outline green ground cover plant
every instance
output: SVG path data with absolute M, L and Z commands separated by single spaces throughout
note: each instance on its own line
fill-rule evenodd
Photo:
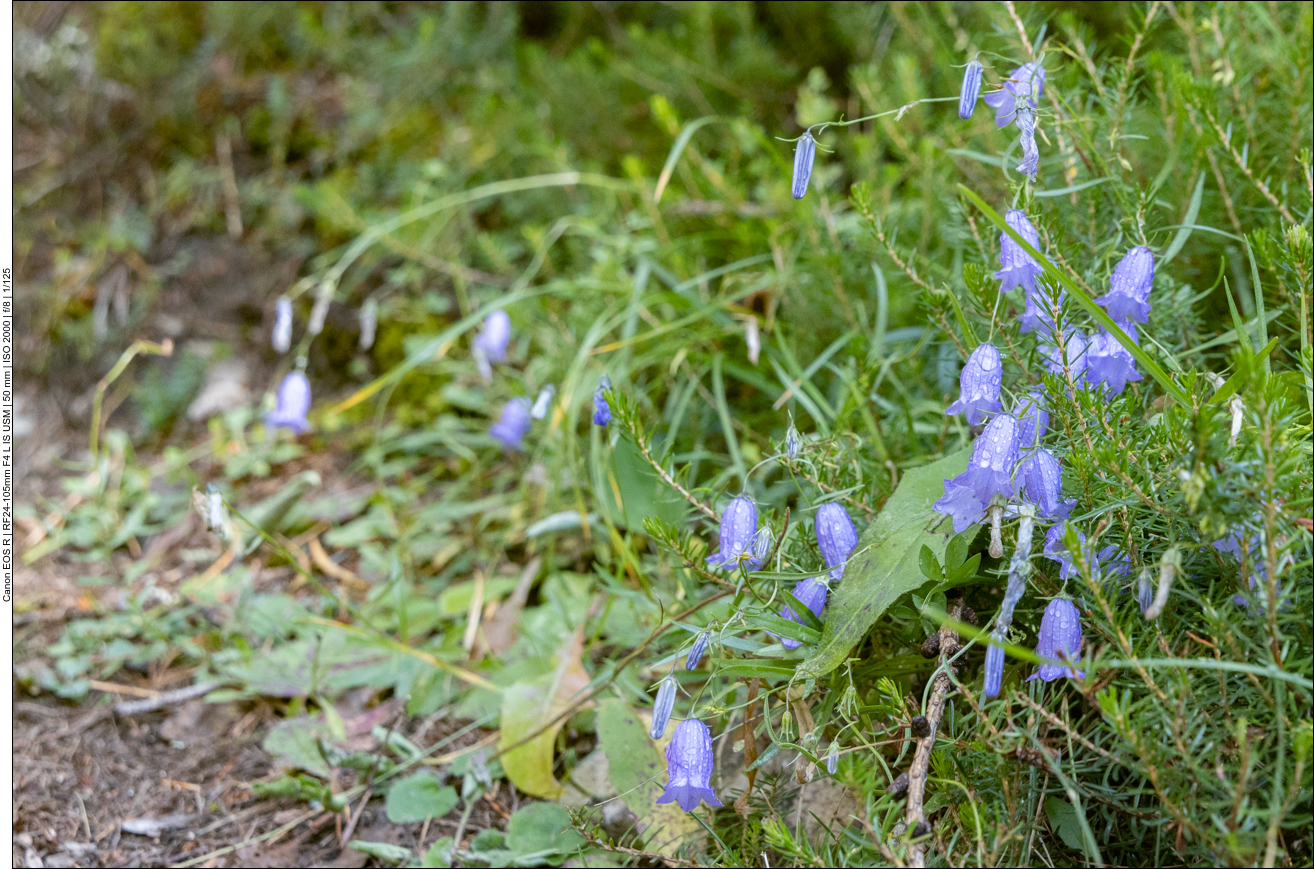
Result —
M 19 672 L 27 687 L 77 700 L 120 672 L 188 665 L 210 701 L 270 709 L 263 745 L 277 765 L 254 792 L 335 813 L 377 796 L 396 825 L 459 817 L 455 832 L 416 848 L 357 839 L 351 846 L 388 865 L 1252 865 L 1305 865 L 1311 860 L 1312 645 L 1311 28 L 1310 4 L 1105 4 L 100 4 L 43 31 L 37 6 L 19 33 L 35 48 L 15 73 L 20 143 L 46 155 L 16 177 L 28 379 L 98 396 L 59 488 L 24 504 L 25 563 L 122 590 L 122 605 L 71 622 Z M 220 339 L 189 324 L 215 315 L 197 303 L 170 341 L 146 346 L 213 238 L 246 282 Z M 207 376 L 237 358 L 260 380 L 249 399 L 189 419 Z M 470 829 L 471 808 L 505 779 L 527 800 L 502 829 Z M 393 716 L 461 721 L 453 737 L 417 746 Z M 341 698 L 363 688 L 370 711 L 344 720 Z

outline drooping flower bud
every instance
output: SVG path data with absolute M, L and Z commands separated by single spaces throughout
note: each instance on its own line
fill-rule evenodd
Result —
M 705 631 L 698 634 L 686 658 L 686 671 L 692 671 L 697 667 L 707 648 L 709 643 L 710 636 L 709 632 Z
M 786 433 L 785 444 L 786 454 L 791 462 L 797 460 L 801 447 L 801 437 L 797 429 L 794 424 L 791 413 L 789 420 L 789 425 Z
M 1002 643 L 1005 638 L 992 633 L 985 657 L 983 694 L 987 699 L 997 696 L 1000 690 L 1005 658 L 1004 649 Z
M 1049 415 L 1045 405 L 1045 397 L 1042 389 L 1034 388 L 1016 400 L 1012 413 L 1018 419 L 1019 429 L 1019 444 L 1022 449 L 1029 449 L 1039 445 L 1048 429 Z
M 1043 614 L 1036 651 L 1037 656 L 1050 660 L 1072 662 L 1079 660 L 1082 641 L 1082 630 L 1078 611 L 1070 600 L 1056 598 L 1048 604 Z M 1046 682 L 1065 677 L 1084 679 L 1085 672 L 1072 666 L 1055 663 L 1041 664 L 1037 670 L 1027 681 L 1031 681 L 1038 678 Z
M 733 570 L 741 560 L 746 561 L 750 571 L 758 569 L 761 563 L 752 552 L 757 535 L 757 509 L 755 503 L 746 496 L 738 496 L 731 501 L 722 514 L 720 526 L 720 543 L 718 551 L 707 558 L 707 564 L 711 569 Z
M 311 387 L 305 375 L 300 372 L 294 371 L 286 375 L 277 391 L 275 409 L 266 415 L 264 421 L 266 426 L 270 428 L 287 427 L 298 433 L 303 433 L 309 430 L 307 415 L 311 405 Z
M 604 394 L 612 388 L 612 383 L 609 377 L 604 374 L 599 381 L 593 397 L 593 404 L 594 408 L 592 420 L 595 425 L 607 427 L 612 419 L 612 414 Z
M 819 506 L 815 521 L 815 532 L 818 546 L 828 567 L 834 568 L 829 575 L 836 581 L 842 578 L 848 557 L 859 541 L 855 526 L 846 510 L 838 503 L 830 502 Z
M 1155 588 L 1152 582 L 1150 569 L 1146 567 L 1142 571 L 1138 579 L 1137 599 L 1139 607 L 1143 615 L 1144 615 L 1153 603 L 1155 594 Z
M 827 600 L 828 586 L 824 579 L 819 577 L 810 577 L 797 583 L 792 595 L 813 613 L 816 617 L 821 618 Z M 795 613 L 792 605 L 787 605 L 781 613 L 781 617 L 804 625 L 802 618 Z M 783 636 L 780 639 L 785 648 L 794 649 L 802 645 L 799 641 Z
M 762 527 L 755 535 L 752 549 L 753 557 L 753 561 L 759 566 L 765 563 L 771 552 L 774 541 L 774 537 L 769 527 Z
M 1001 410 L 1000 395 L 1002 380 L 1002 363 L 998 349 L 991 343 L 981 343 L 971 354 L 960 375 L 960 398 L 946 409 L 946 415 L 964 414 L 969 425 L 979 425 L 987 415 Z
M 1001 281 L 1000 292 L 1008 292 L 1020 286 L 1030 293 L 1036 293 L 1036 277 L 1043 273 L 1043 269 L 1037 261 L 1006 233 L 1001 231 L 999 261 L 1002 268 L 992 275 Z M 1040 247 L 1038 232 L 1022 210 L 1014 209 L 1006 213 L 1004 222 L 1038 251 Z
M 660 683 L 654 703 L 654 708 L 650 735 L 655 740 L 660 740 L 663 736 L 672 713 L 676 692 L 676 682 L 673 675 L 668 675 Z
M 816 144 L 809 130 L 804 133 L 797 142 L 793 168 L 792 187 L 792 194 L 794 199 L 802 199 L 807 192 L 815 158 Z
M 531 409 L 531 417 L 536 420 L 544 419 L 550 407 L 556 390 L 554 385 L 548 384 L 541 389 Z
M 359 320 L 360 332 L 358 344 L 358 349 L 362 352 L 368 351 L 374 343 L 377 327 L 378 303 L 372 295 L 363 303 L 359 313 Z
M 1154 266 L 1154 256 L 1148 247 L 1138 246 L 1128 251 L 1116 267 L 1110 281 L 1110 292 L 1094 301 L 1106 309 L 1110 317 L 1126 330 L 1129 323 L 1146 323 L 1151 306 L 1147 301 L 1153 286 Z
M 1075 499 L 1065 501 L 1061 497 L 1061 468 L 1058 460 L 1048 449 L 1040 448 L 1035 450 L 1023 460 L 1019 468 L 1019 476 L 1022 482 L 1022 490 L 1026 499 L 1036 506 L 1040 516 L 1047 518 L 1067 518 L 1076 503 Z
M 937 512 L 952 517 L 956 534 L 984 518 L 986 509 L 997 495 L 1008 500 L 1015 495 L 1013 476 L 1019 453 L 1017 421 L 1011 415 L 1001 414 L 992 419 L 974 445 L 973 452 L 965 472 L 944 482 L 945 495 L 933 505 Z
M 961 119 L 970 119 L 974 112 L 981 88 L 984 67 L 980 62 L 974 59 L 966 67 L 961 87 L 958 114 Z
M 1086 373 L 1087 381 L 1094 386 L 1105 385 L 1107 396 L 1119 395 L 1124 391 L 1127 382 L 1141 381 L 1143 377 L 1135 367 L 1135 359 L 1125 347 L 1109 333 L 1102 330 L 1090 339 L 1086 355 L 1088 361 Z
M 835 775 L 837 771 L 839 758 L 838 743 L 834 741 L 831 741 L 825 760 L 826 769 L 829 775 Z
M 503 310 L 497 309 L 490 313 L 485 320 L 480 332 L 473 341 L 474 356 L 481 375 L 485 381 L 491 379 L 492 363 L 500 363 L 506 361 L 506 348 L 509 341 L 511 330 L 509 315 Z
M 504 449 L 518 451 L 522 449 L 522 439 L 532 426 L 528 401 L 523 398 L 513 398 L 504 405 L 499 421 L 489 428 L 489 434 L 503 444 Z
M 291 300 L 286 297 L 281 297 L 276 301 L 275 320 L 271 338 L 271 344 L 274 350 L 279 353 L 285 353 L 290 349 L 293 325 L 293 309 Z
M 1037 101 L 1042 93 L 1046 72 L 1039 64 L 1031 62 L 1014 69 L 1000 91 L 986 94 L 983 101 L 996 110 L 996 126 L 1002 128 L 1014 120 L 1019 105 L 1026 105 L 1033 109 L 1037 107 Z
M 1039 153 L 1035 138 L 1035 118 L 1033 109 L 1029 105 L 1021 104 L 1017 106 L 1015 118 L 1019 131 L 1023 160 L 1016 170 L 1021 174 L 1029 176 L 1033 181 L 1038 173 Z
M 707 726 L 697 719 L 686 719 L 679 724 L 666 751 L 669 779 L 662 796 L 657 799 L 657 804 L 676 802 L 683 811 L 690 812 L 703 800 L 711 806 L 722 806 L 709 784 L 714 762 L 711 736 Z

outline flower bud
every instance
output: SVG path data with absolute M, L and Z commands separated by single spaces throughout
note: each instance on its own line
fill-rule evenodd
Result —
M 807 191 L 815 160 L 816 144 L 809 130 L 804 133 L 797 142 L 793 168 L 792 189 L 793 198 L 802 199 Z
M 960 119 L 970 119 L 974 112 L 981 88 L 984 66 L 974 59 L 967 66 L 965 70 L 960 93 L 960 102 L 958 112 Z
M 533 419 L 538 420 L 545 418 L 549 409 L 556 390 L 554 385 L 549 384 L 543 387 L 540 391 L 531 409 L 530 415 Z
M 837 741 L 831 741 L 828 752 L 825 758 L 825 763 L 828 774 L 832 776 L 836 774 L 838 768 L 839 754 Z
M 996 697 L 1000 690 L 1005 656 L 1002 644 L 1003 638 L 992 635 L 991 640 L 987 648 L 985 658 L 983 694 L 988 698 Z
M 698 634 L 686 658 L 686 670 L 689 671 L 696 669 L 704 654 L 708 646 L 710 636 L 709 632 L 705 631 Z
M 363 303 L 358 315 L 360 330 L 358 345 L 360 352 L 367 352 L 374 343 L 377 327 L 378 303 L 372 295 Z
M 286 297 L 280 297 L 276 302 L 275 321 L 271 338 L 271 344 L 274 350 L 280 354 L 285 353 L 290 349 L 293 325 L 293 309 L 291 300 Z
M 655 740 L 659 740 L 663 737 L 673 709 L 676 691 L 676 683 L 673 676 L 669 675 L 660 683 L 654 704 L 654 708 L 650 735 Z

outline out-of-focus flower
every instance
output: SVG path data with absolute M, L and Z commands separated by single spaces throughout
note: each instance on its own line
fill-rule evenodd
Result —
M 707 648 L 709 643 L 710 636 L 709 632 L 705 631 L 698 634 L 686 658 L 686 670 L 691 671 L 697 667 Z
M 1048 371 L 1060 377 L 1064 376 L 1065 366 L 1069 369 L 1074 385 L 1080 388 L 1086 379 L 1089 362 L 1089 345 L 1085 334 L 1081 330 L 1069 329 L 1062 334 L 1061 342 L 1054 345 L 1047 344 L 1040 347 L 1041 354 L 1045 359 L 1044 365 Z
M 677 726 L 666 752 L 669 779 L 663 795 L 656 800 L 658 804 L 676 802 L 683 811 L 690 812 L 703 800 L 711 806 L 722 806 L 711 787 L 710 782 L 714 759 L 710 731 L 699 719 L 686 719 Z
M 491 379 L 492 363 L 500 363 L 506 361 L 506 349 L 511 333 L 511 326 L 509 316 L 504 310 L 498 309 L 489 314 L 473 343 L 474 356 L 481 375 L 486 380 Z
M 1020 286 L 1030 293 L 1036 293 L 1035 278 L 1044 272 L 1039 263 L 1006 233 L 1001 232 L 999 260 L 1001 267 L 993 276 L 1001 281 L 1000 292 L 1008 292 Z M 1028 242 L 1036 251 L 1040 249 L 1038 232 L 1022 210 L 1014 209 L 1006 213 L 1005 218 L 1007 225 Z
M 548 384 L 541 389 L 531 409 L 530 415 L 533 419 L 538 420 L 545 418 L 550 406 L 556 390 L 554 385 Z
M 1140 381 L 1144 378 L 1135 367 L 1135 359 L 1119 341 L 1107 332 L 1101 331 L 1091 338 L 1086 353 L 1087 362 L 1086 379 L 1092 385 L 1104 385 L 1108 396 L 1121 394 L 1128 382 Z
M 809 130 L 804 133 L 797 142 L 793 168 L 792 187 L 792 194 L 794 199 L 802 199 L 807 192 L 815 158 L 816 144 Z
M 1021 488 L 1026 499 L 1035 505 L 1040 515 L 1046 518 L 1067 518 L 1076 503 L 1075 499 L 1065 500 L 1061 498 L 1061 468 L 1058 460 L 1048 449 L 1040 448 L 1035 450 L 1023 460 L 1019 470 L 1019 476 L 1022 482 Z
M 799 582 L 793 592 L 794 597 L 811 611 L 817 618 L 821 618 L 827 599 L 828 587 L 823 577 L 810 577 Z M 794 610 L 792 605 L 787 605 L 781 613 L 781 617 L 804 625 L 803 619 Z M 801 645 L 800 641 L 781 636 L 781 641 L 785 648 L 794 649 Z
M 650 735 L 655 740 L 660 740 L 663 736 L 672 713 L 676 692 L 676 682 L 673 675 L 669 675 L 660 682 L 654 704 L 654 708 Z
M 952 516 L 955 532 L 960 533 L 974 523 L 981 521 L 987 508 L 996 495 L 1006 500 L 1013 497 L 1015 493 L 1013 474 L 1019 455 L 1019 428 L 1016 420 L 1009 414 L 1001 414 L 992 419 L 974 445 L 973 452 L 965 472 L 944 482 L 945 495 L 935 503 L 934 508 L 938 513 Z
M 490 435 L 501 442 L 505 449 L 520 451 L 523 437 L 530 429 L 532 424 L 528 400 L 521 398 L 512 398 L 503 408 L 499 421 L 489 428 Z
M 1035 138 L 1035 118 L 1033 109 L 1029 105 L 1022 104 L 1017 107 L 1015 117 L 1020 136 L 1020 142 L 1023 154 L 1023 160 L 1016 170 L 1021 174 L 1026 175 L 1034 180 L 1038 171 L 1039 153 Z
M 1039 445 L 1048 429 L 1049 415 L 1045 405 L 1045 397 L 1042 389 L 1034 388 L 1017 399 L 1011 413 L 1017 418 L 1019 427 L 1019 444 L 1022 449 L 1028 449 Z
M 1013 70 L 1000 91 L 986 94 L 983 99 L 985 103 L 996 110 L 996 125 L 1001 128 L 1013 122 L 1019 104 L 1024 104 L 1033 109 L 1037 108 L 1037 101 L 1041 94 L 1046 76 L 1046 70 L 1037 63 L 1029 62 Z
M 1137 601 L 1143 615 L 1145 614 L 1153 602 L 1155 594 L 1155 588 L 1151 580 L 1151 573 L 1149 568 L 1145 568 L 1141 573 L 1138 579 Z
M 1025 308 L 1019 320 L 1021 333 L 1039 332 L 1045 336 L 1053 333 L 1057 321 L 1052 299 L 1040 285 L 1033 291 L 1028 289 L 1025 293 Z M 1060 288 L 1057 300 L 1060 312 L 1066 297 L 1066 291 Z
M 290 349 L 293 325 L 293 309 L 291 300 L 286 297 L 281 297 L 276 301 L 275 320 L 271 338 L 271 346 L 280 354 L 285 353 Z
M 1082 642 L 1082 631 L 1079 614 L 1074 604 L 1069 600 L 1056 598 L 1048 604 L 1042 616 L 1036 653 L 1041 658 L 1063 661 L 1074 662 L 1079 659 Z M 1065 677 L 1084 679 L 1085 671 L 1060 664 L 1042 664 L 1027 682 L 1038 678 L 1046 682 Z
M 856 529 L 847 511 L 839 503 L 829 502 L 818 508 L 815 523 L 815 532 L 818 546 L 828 567 L 834 568 L 829 575 L 837 581 L 842 578 L 847 559 L 859 541 Z
M 359 320 L 360 332 L 358 344 L 358 349 L 362 352 L 368 351 L 374 343 L 377 327 L 378 303 L 372 295 L 363 302 L 359 314 Z
M 311 389 L 308 379 L 300 372 L 293 371 L 286 375 L 277 391 L 275 409 L 265 416 L 265 425 L 271 428 L 286 427 L 300 434 L 310 430 L 307 415 L 311 405 Z
M 760 334 L 756 315 L 750 315 L 744 319 L 745 331 L 745 337 L 747 354 L 750 364 L 756 365 L 759 359 L 761 347 Z
M 966 66 L 960 93 L 960 100 L 958 112 L 961 119 L 970 119 L 974 112 L 980 93 L 984 68 L 982 64 L 974 59 Z
M 835 775 L 838 768 L 839 755 L 838 742 L 832 741 L 829 746 L 825 761 L 826 768 L 829 775 Z
M 741 560 L 746 562 L 750 571 L 758 569 L 761 563 L 752 550 L 758 533 L 757 507 L 748 496 L 738 496 L 731 501 L 721 515 L 719 550 L 707 558 L 707 565 L 713 569 L 730 570 L 735 568 Z
M 608 376 L 604 374 L 599 381 L 593 397 L 593 423 L 599 426 L 607 427 L 612 419 L 612 414 L 604 394 L 612 388 L 612 383 Z
M 1000 398 L 1002 379 L 1002 363 L 998 349 L 991 343 L 981 343 L 971 354 L 960 374 L 960 398 L 946 409 L 946 415 L 964 414 L 969 425 L 978 425 L 985 419 L 987 414 L 996 413 L 1002 409 Z
M 1126 330 L 1134 332 L 1134 327 L 1128 327 L 1131 322 L 1146 324 L 1151 307 L 1148 298 L 1152 289 L 1154 272 L 1154 256 L 1148 247 L 1138 246 L 1128 251 L 1116 267 L 1110 280 L 1110 292 L 1094 301 L 1105 308 L 1111 318 Z

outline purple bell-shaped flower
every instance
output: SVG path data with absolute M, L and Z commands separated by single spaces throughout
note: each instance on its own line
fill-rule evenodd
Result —
M 1129 250 L 1116 267 L 1110 282 L 1110 292 L 1096 300 L 1120 326 L 1127 330 L 1130 323 L 1146 323 L 1151 308 L 1148 299 L 1153 284 L 1154 268 L 1154 256 L 1148 247 L 1138 246 Z
M 270 428 L 286 427 L 300 434 L 309 430 L 307 414 L 311 406 L 311 388 L 308 379 L 300 372 L 294 371 L 286 375 L 277 390 L 275 409 L 266 415 L 264 419 L 265 425 Z
M 838 503 L 830 502 L 820 506 L 817 511 L 815 522 L 815 530 L 818 546 L 828 567 L 834 568 L 829 575 L 836 581 L 842 578 L 846 561 L 858 542 L 858 536 L 854 525 L 846 510 Z
M 1042 552 L 1048 558 L 1060 564 L 1060 578 L 1065 581 L 1071 578 L 1081 576 L 1076 563 L 1066 545 L 1063 530 L 1063 523 L 1050 528 L 1045 537 L 1045 542 Z M 1102 571 L 1109 576 L 1125 576 L 1130 572 L 1131 566 L 1129 558 L 1114 545 L 1110 544 L 1093 554 L 1087 551 L 1087 557 L 1091 559 L 1090 567 L 1093 575 L 1097 575 Z M 1086 535 L 1078 529 L 1077 535 L 1080 546 L 1085 550 Z
M 754 545 L 758 536 L 758 519 L 756 504 L 746 496 L 738 496 L 731 501 L 722 514 L 720 526 L 720 543 L 718 551 L 707 558 L 707 564 L 711 569 L 733 570 L 741 560 L 746 562 L 750 571 L 758 569 L 762 561 L 754 552 Z
M 1093 385 L 1104 385 L 1108 396 L 1121 394 L 1128 382 L 1140 381 L 1144 378 L 1135 367 L 1135 359 L 1119 341 L 1107 332 L 1101 331 L 1090 339 L 1086 355 L 1088 362 L 1086 372 L 1087 381 Z
M 1089 344 L 1085 334 L 1079 330 L 1069 329 L 1063 333 L 1061 343 L 1054 345 L 1042 345 L 1040 351 L 1045 360 L 1044 364 L 1046 369 L 1059 377 L 1063 377 L 1065 365 L 1070 369 L 1074 383 L 1079 389 L 1086 380 L 1089 361 Z
M 1035 278 L 1044 272 L 1039 263 L 1006 233 L 1001 232 L 999 258 L 1001 267 L 993 276 L 1001 281 L 1000 292 L 1008 292 L 1020 286 L 1033 295 L 1036 291 Z M 1036 250 L 1040 249 L 1038 232 L 1022 210 L 1014 209 L 1006 213 L 1004 221 Z
M 489 428 L 490 435 L 501 442 L 506 450 L 518 451 L 522 449 L 522 438 L 530 429 L 532 424 L 529 401 L 522 398 L 513 398 L 507 402 L 502 411 L 499 421 Z
M 604 394 L 612 388 L 612 383 L 609 377 L 604 374 L 599 381 L 593 397 L 593 403 L 594 409 L 592 419 L 595 425 L 607 427 L 612 419 L 612 414 Z
M 996 110 L 996 125 L 1001 128 L 1014 121 L 1019 104 L 1024 104 L 1033 109 L 1037 107 L 1037 101 L 1043 90 L 1046 72 L 1039 64 L 1031 62 L 1014 69 L 1000 91 L 985 95 L 983 99 L 988 105 Z
M 981 88 L 984 67 L 980 62 L 974 59 L 967 66 L 965 70 L 960 93 L 960 102 L 958 112 L 960 119 L 970 119 L 974 112 Z
M 993 344 L 982 343 L 972 353 L 960 374 L 960 398 L 946 409 L 946 415 L 964 414 L 969 424 L 974 426 L 980 424 L 988 414 L 999 412 L 1002 408 L 1000 397 L 1002 378 L 1002 361 L 998 350 Z
M 816 154 L 816 143 L 809 130 L 804 133 L 797 142 L 793 168 L 792 187 L 792 196 L 796 199 L 804 198 L 808 188 Z
M 981 521 L 987 508 L 996 495 L 1009 500 L 1015 493 L 1013 474 L 1019 455 L 1019 426 L 1012 415 L 1001 414 L 992 419 L 974 445 L 973 452 L 965 472 L 944 482 L 945 495 L 934 504 L 935 511 L 952 517 L 956 534 L 960 533 L 974 523 Z
M 1049 415 L 1045 405 L 1045 397 L 1043 391 L 1038 388 L 1034 388 L 1017 399 L 1011 413 L 1017 418 L 1019 427 L 1019 444 L 1022 449 L 1029 449 L 1039 445 L 1048 429 Z
M 823 577 L 810 577 L 798 582 L 793 592 L 794 597 L 807 607 L 817 618 L 821 618 L 826 603 L 828 592 L 828 585 Z M 787 605 L 781 613 L 781 617 L 801 624 L 805 623 L 794 610 L 792 605 Z M 780 637 L 782 644 L 789 649 L 794 649 L 802 645 L 799 641 L 786 637 Z
M 669 779 L 662 796 L 657 799 L 657 804 L 676 802 L 683 811 L 690 812 L 703 800 L 711 806 L 723 806 L 710 786 L 714 758 L 710 730 L 698 719 L 686 719 L 677 726 L 666 752 Z
M 1075 499 L 1065 500 L 1061 499 L 1061 468 L 1058 460 L 1048 449 L 1038 448 L 1025 458 L 1019 468 L 1019 474 L 1023 496 L 1035 506 L 1040 516 L 1047 518 L 1067 518 L 1076 503 Z
M 1070 600 L 1056 598 L 1048 604 L 1043 614 L 1036 651 L 1039 657 L 1047 659 L 1072 662 L 1079 660 L 1082 641 L 1082 630 L 1078 610 Z M 1048 682 L 1065 677 L 1084 679 L 1085 671 L 1060 664 L 1042 664 L 1027 682 L 1038 678 Z
M 1023 154 L 1023 160 L 1016 170 L 1021 174 L 1028 176 L 1034 181 L 1038 171 L 1039 153 L 1035 138 L 1035 118 L 1034 111 L 1029 105 L 1021 104 L 1016 107 L 1015 119 L 1019 130 L 1021 147 Z
M 279 297 L 276 302 L 274 326 L 271 337 L 271 345 L 275 351 L 281 354 L 286 352 L 290 349 L 293 326 L 293 308 L 291 300 L 286 297 Z
M 491 379 L 492 363 L 500 363 L 506 361 L 506 349 L 511 333 L 511 326 L 509 316 L 505 311 L 498 309 L 489 314 L 473 343 L 475 360 L 482 377 L 486 380 Z

